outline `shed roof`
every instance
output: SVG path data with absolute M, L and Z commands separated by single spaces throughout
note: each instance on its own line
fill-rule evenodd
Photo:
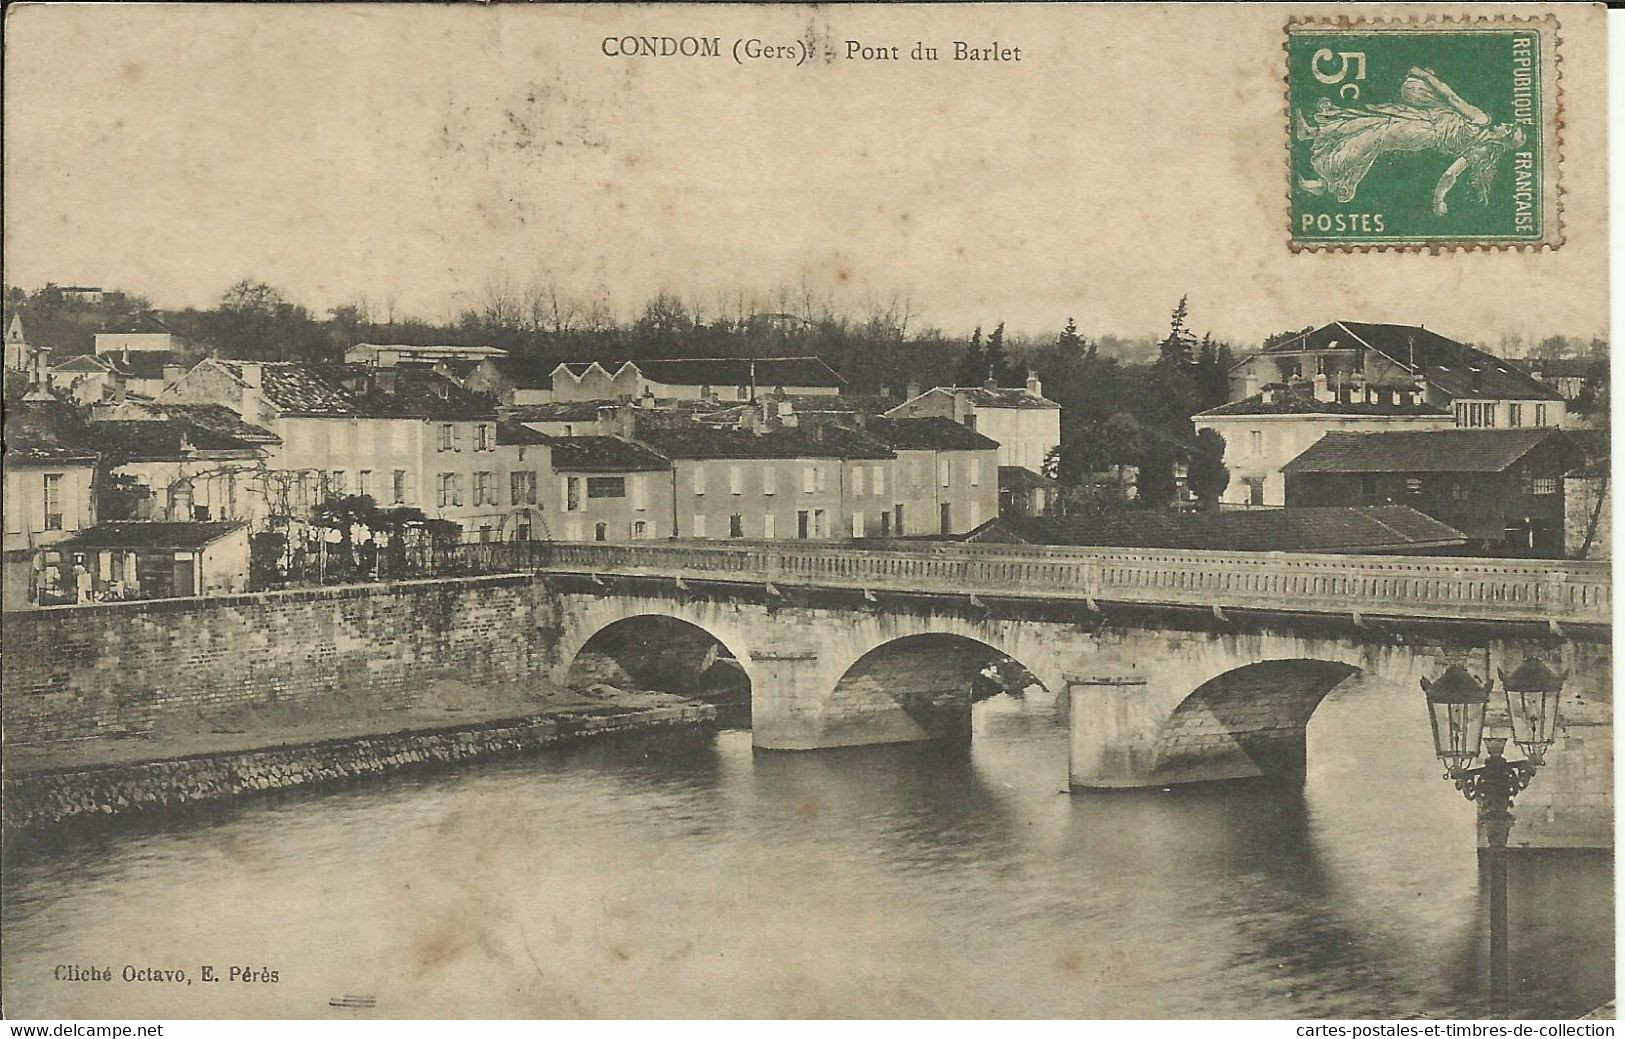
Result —
M 246 527 L 242 521 L 120 521 L 102 523 L 84 530 L 58 543 L 56 547 L 64 549 L 83 548 L 154 548 L 190 549 L 202 547 Z
M 976 540 L 1058 545 L 1245 551 L 1386 553 L 1465 545 L 1467 536 L 1452 527 L 1403 505 L 1363 507 L 1323 507 L 1188 513 L 1136 510 L 1110 516 L 1048 517 L 1002 517 L 977 534 Z
M 645 446 L 617 437 L 595 436 L 548 437 L 551 448 L 552 467 L 557 471 L 602 472 L 657 471 L 670 469 L 670 460 Z
M 895 450 L 996 450 L 999 446 L 998 442 L 946 417 L 895 418 L 877 417 L 867 420 L 866 431 Z
M 1556 442 L 1579 463 L 1584 457 L 1580 449 L 1557 428 L 1546 427 L 1511 429 L 1460 429 L 1366 433 L 1331 432 L 1282 467 L 1285 474 L 1336 473 L 1502 472 L 1538 446 L 1549 441 Z

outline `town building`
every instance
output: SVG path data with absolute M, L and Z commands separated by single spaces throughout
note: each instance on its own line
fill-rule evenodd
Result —
M 371 364 L 386 366 L 401 364 L 426 364 L 431 366 L 440 362 L 469 362 L 474 364 L 487 359 L 508 357 L 508 351 L 499 348 L 488 346 L 380 344 L 360 343 L 347 348 L 344 357 L 345 363 Z
M 43 590 L 59 586 L 62 564 L 56 545 L 96 522 L 95 490 L 98 455 L 86 444 L 82 424 L 71 405 L 57 400 L 35 400 L 8 395 L 3 407 L 3 503 L 4 525 L 4 597 L 6 610 L 37 603 Z
M 496 524 L 484 523 L 476 531 L 476 540 L 526 541 L 544 539 L 548 536 L 546 503 L 553 485 L 551 438 L 517 423 L 498 420 L 496 431 L 500 469 L 496 472 L 497 493 L 507 509 Z
M 1450 429 L 1436 432 L 1329 433 L 1284 466 L 1287 509 L 1319 506 L 1405 504 L 1465 533 L 1475 554 L 1562 558 L 1565 553 L 1565 474 L 1585 463 L 1584 452 L 1560 430 L 1548 429 Z
M 562 362 L 552 369 L 552 401 L 633 400 L 647 396 L 660 400 L 717 400 L 750 401 L 770 394 L 815 396 L 840 394 L 846 380 L 816 356 L 750 358 L 691 358 L 613 362 Z
M 545 359 L 507 356 L 482 359 L 464 381 L 465 388 L 492 396 L 505 406 L 528 406 L 545 404 L 554 400 L 553 385 L 557 362 Z
M 899 520 L 913 521 L 899 497 L 893 466 L 896 456 L 889 447 L 867 434 L 825 422 L 789 427 L 756 420 L 746 428 L 720 428 L 628 407 L 621 414 L 630 423 L 636 440 L 671 461 L 674 536 L 698 538 L 830 539 L 892 536 Z
M 269 430 L 282 441 L 267 460 L 267 495 L 272 518 L 306 518 L 313 507 L 330 497 L 365 494 L 382 506 L 415 505 L 429 517 L 455 522 L 468 538 L 478 538 L 484 528 L 501 529 L 509 512 L 496 485 L 499 467 L 496 406 L 490 398 L 467 391 L 443 375 L 418 365 L 272 363 L 210 359 L 203 361 L 160 395 L 158 403 L 218 403 L 235 410 L 246 422 Z
M 1444 430 L 1456 427 L 1450 410 L 1423 401 L 1424 394 L 1413 383 L 1373 399 L 1356 399 L 1333 390 L 1324 374 L 1310 381 L 1289 385 L 1273 384 L 1248 397 L 1193 415 L 1195 430 L 1212 429 L 1225 440 L 1223 461 L 1231 477 L 1219 500 L 1223 507 L 1281 507 L 1286 502 L 1282 467 L 1329 432 L 1358 433 L 1415 430 Z
M 872 487 L 874 493 L 886 492 L 893 515 L 885 533 L 900 537 L 929 536 L 953 536 L 968 532 L 999 514 L 1002 467 L 998 464 L 1000 444 L 992 438 L 945 417 L 894 418 L 880 417 L 865 420 L 863 430 L 895 452 L 890 488 Z
M 1047 456 L 1060 445 L 1060 406 L 1042 395 L 1042 384 L 1035 374 L 1029 373 L 1025 386 L 1020 388 L 1000 387 L 991 383 L 978 387 L 936 387 L 917 395 L 886 411 L 886 416 L 898 418 L 944 417 L 965 425 L 999 443 L 998 465 L 1019 466 L 1040 474 Z
M 1339 321 L 1300 333 L 1239 361 L 1230 372 L 1231 401 L 1252 397 L 1273 384 L 1311 383 L 1350 403 L 1398 402 L 1408 394 L 1429 405 L 1449 409 L 1458 428 L 1562 427 L 1568 418 L 1563 395 L 1513 363 L 1416 325 Z
M 112 479 L 123 477 L 132 484 L 120 491 L 134 499 L 126 504 L 127 514 L 120 515 L 103 502 L 102 518 L 156 521 L 241 521 L 260 529 L 270 521 L 266 489 L 267 459 L 281 445 L 278 437 L 267 429 L 247 423 L 224 405 L 167 403 L 161 407 L 134 399 L 93 409 L 91 422 L 86 426 L 86 440 L 98 450 Z
M 1000 465 L 998 469 L 999 475 L 999 515 L 1009 517 L 1026 517 L 1046 515 L 1056 506 L 1060 486 L 1056 480 L 1023 467 Z
M 671 461 L 647 447 L 616 436 L 581 434 L 551 439 L 551 519 L 545 537 L 570 541 L 623 541 L 673 537 L 676 530 Z
M 1134 509 L 1114 514 L 1037 517 L 1004 517 L 970 534 L 968 542 L 1218 551 L 1380 554 L 1429 554 L 1462 551 L 1469 541 L 1465 534 L 1404 504 L 1376 506 L 1301 508 L 1247 512 L 1174 512 Z
M 172 598 L 232 594 L 248 590 L 250 569 L 249 527 L 244 523 L 232 521 L 180 522 L 112 522 L 99 524 L 73 535 L 57 546 L 62 558 L 57 585 L 49 597 L 63 601 Z
M 92 354 L 79 354 L 50 367 L 50 382 L 52 386 L 69 395 L 79 403 L 88 405 L 111 400 L 121 400 L 128 391 L 125 369 L 111 358 Z
M 151 313 L 141 313 L 96 332 L 94 336 L 94 353 L 103 356 L 113 355 L 160 354 L 177 358 L 184 351 L 186 344 L 162 319 Z
M 605 431 L 600 421 L 601 412 L 612 412 L 619 406 L 619 402 L 604 400 L 580 400 L 506 406 L 501 410 L 505 418 L 552 437 L 566 437 L 578 435 L 603 435 Z

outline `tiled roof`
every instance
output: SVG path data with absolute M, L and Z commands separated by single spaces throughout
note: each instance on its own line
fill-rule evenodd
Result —
M 1282 467 L 1285 473 L 1342 473 L 1503 472 L 1537 446 L 1549 440 L 1556 440 L 1578 460 L 1583 452 L 1558 429 L 1548 427 L 1512 429 L 1460 429 L 1366 433 L 1331 432 Z
M 497 424 L 497 445 L 502 446 L 517 446 L 550 444 L 553 439 L 518 422 L 499 420 Z
M 178 461 L 204 454 L 223 454 L 253 458 L 258 455 L 257 445 L 182 419 L 97 420 L 88 427 L 88 440 L 110 457 L 122 461 Z
M 244 527 L 245 523 L 233 521 L 138 522 L 107 522 L 84 530 L 56 545 L 61 549 L 88 548 L 199 548 Z
M 784 400 L 789 401 L 795 414 L 801 415 L 818 414 L 844 415 L 863 414 L 877 417 L 898 404 L 897 399 L 877 394 L 841 394 L 786 394 L 783 398 L 773 397 L 773 401 Z
M 560 471 L 603 471 L 614 472 L 667 470 L 672 465 L 668 459 L 644 446 L 617 437 L 603 436 L 571 436 L 549 438 L 553 469 Z
M 1023 490 L 1041 487 L 1054 487 L 1059 485 L 1056 480 L 1020 466 L 999 466 L 998 480 L 1000 489 Z
M 132 351 L 126 356 L 121 353 L 110 353 L 99 355 L 104 360 L 111 364 L 112 369 L 130 378 L 150 380 L 163 378 L 165 366 L 178 365 L 185 368 L 184 358 L 179 354 L 166 351 Z
M 94 444 L 88 436 L 76 410 L 66 402 L 54 400 L 46 401 L 6 400 L 3 411 L 4 464 L 35 462 L 92 462 L 98 457 Z
M 977 540 L 1059 545 L 1237 551 L 1328 552 L 1392 552 L 1462 545 L 1467 539 L 1461 532 L 1404 505 L 1361 507 L 1323 507 L 1187 513 L 1135 510 L 1114 516 L 1001 518 L 978 533 Z
M 364 364 L 337 364 L 315 365 L 293 362 L 262 363 L 260 392 L 285 415 L 317 417 L 419 418 L 445 420 L 471 420 L 495 417 L 497 407 L 491 398 L 463 389 L 453 381 L 425 368 L 397 366 L 393 372 L 394 391 L 382 389 L 392 373 Z M 221 366 L 241 380 L 244 362 L 222 361 Z
M 92 354 L 78 354 L 51 365 L 50 372 L 80 373 L 113 372 L 118 370 L 111 357 L 104 357 Z
M 1380 402 L 1345 402 L 1317 400 L 1312 393 L 1279 386 L 1267 401 L 1262 393 L 1200 412 L 1196 417 L 1275 415 L 1302 415 L 1315 414 L 1369 416 L 1442 416 L 1450 414 L 1448 409 L 1423 403 L 1392 403 L 1391 396 Z
M 523 423 L 534 422 L 582 422 L 595 421 L 598 417 L 598 408 L 617 406 L 618 402 L 610 400 L 587 400 L 583 401 L 557 401 L 531 405 L 519 405 L 503 409 L 503 414 L 514 421 Z
M 174 334 L 172 327 L 155 314 L 150 312 L 143 312 L 135 315 L 111 322 L 98 331 L 105 333 L 120 334 Z
M 867 421 L 866 431 L 895 450 L 997 450 L 998 442 L 946 417 L 898 418 L 875 417 Z
M 758 433 L 747 430 L 709 427 L 696 424 L 676 425 L 652 422 L 641 412 L 637 417 L 637 438 L 667 457 L 677 459 L 791 458 L 881 459 L 896 457 L 892 450 L 871 436 L 830 424 L 824 424 L 821 435 L 813 424 L 770 428 Z
M 245 421 L 234 411 L 225 405 L 201 403 L 176 403 L 165 401 L 160 405 L 149 406 L 155 413 L 184 420 L 199 428 L 205 429 L 250 443 L 280 444 L 282 440 L 275 433 L 265 428 Z
M 1364 347 L 1378 351 L 1400 365 L 1425 376 L 1428 382 L 1451 396 L 1486 399 L 1561 399 L 1561 395 L 1512 363 L 1446 337 L 1424 327 L 1397 324 L 1339 321 L 1314 329 L 1265 349 L 1264 354 L 1290 353 Z
M 963 396 L 972 406 L 981 407 L 1033 409 L 1045 410 L 1050 409 L 1058 410 L 1060 406 L 1047 398 L 1030 392 L 1025 388 L 972 386 L 968 387 L 935 387 L 890 409 L 888 415 L 902 410 L 920 397 L 936 394 Z

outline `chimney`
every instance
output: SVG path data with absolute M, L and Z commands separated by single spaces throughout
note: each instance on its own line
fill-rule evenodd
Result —
M 968 399 L 964 393 L 954 392 L 953 397 L 953 419 L 957 424 L 969 425 L 972 412 Z
M 1250 370 L 1243 376 L 1243 399 L 1257 395 L 1261 390 L 1261 384 L 1259 376 L 1254 372 Z
M 36 347 L 34 354 L 34 382 L 40 389 L 49 389 L 50 385 L 49 347 Z
M 394 395 L 398 387 L 398 372 L 394 367 L 382 366 L 374 369 L 372 384 L 375 389 L 380 393 L 388 395 Z
M 990 390 L 994 390 L 999 388 L 998 384 L 993 375 L 991 369 L 983 384 L 983 388 Z
M 639 407 L 646 408 L 654 408 L 656 404 L 655 396 L 650 388 L 645 385 L 642 395 L 636 399 Z
M 1328 401 L 1334 399 L 1329 391 L 1328 378 L 1324 373 L 1317 373 L 1313 378 L 1313 391 L 1314 399 L 1318 401 Z
M 167 390 L 179 382 L 186 372 L 184 366 L 176 364 L 165 364 L 163 368 L 163 388 Z
M 808 416 L 811 421 L 814 441 L 820 443 L 824 442 L 824 435 L 825 417 L 820 413 Z
M 1042 397 L 1042 384 L 1035 370 L 1029 369 L 1027 373 L 1026 384 L 1026 388 L 1029 393 L 1035 396 Z
M 1261 394 L 1261 399 L 1263 404 L 1270 404 L 1274 403 L 1276 396 L 1276 388 L 1272 385 L 1263 387 Z
M 626 439 L 635 439 L 637 431 L 636 416 L 636 410 L 630 407 L 623 406 L 616 410 L 616 416 L 620 433 Z
M 240 365 L 242 381 L 251 389 L 261 389 L 262 383 L 263 365 L 259 362 L 242 362 Z

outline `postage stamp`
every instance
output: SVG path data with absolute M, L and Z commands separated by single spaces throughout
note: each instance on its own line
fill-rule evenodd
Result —
M 1556 19 L 1427 20 L 1396 22 L 1292 22 L 1287 27 L 1291 245 L 1294 250 L 1346 247 L 1557 247 L 1562 241 L 1559 186 L 1560 116 Z

